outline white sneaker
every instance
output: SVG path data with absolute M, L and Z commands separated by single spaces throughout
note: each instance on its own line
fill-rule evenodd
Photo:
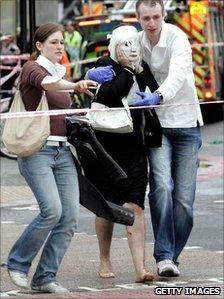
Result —
M 174 275 L 175 277 L 180 276 L 180 272 L 176 264 L 174 263 L 173 262 L 174 271 Z
M 71 292 L 67 289 L 59 285 L 59 284 L 55 282 L 51 282 L 43 285 L 37 286 L 31 286 L 31 289 L 39 292 L 48 293 L 55 293 L 59 294 L 63 293 L 67 293 Z
M 15 285 L 25 289 L 28 289 L 29 287 L 28 278 L 27 274 L 21 272 L 8 269 L 8 272 L 11 280 Z
M 177 267 L 173 262 L 172 260 L 166 259 L 167 260 L 163 260 L 157 263 L 157 272 L 159 276 L 172 277 L 181 275 L 180 274 L 180 272 Z

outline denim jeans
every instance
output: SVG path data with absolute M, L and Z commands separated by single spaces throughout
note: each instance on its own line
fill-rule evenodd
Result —
M 36 218 L 32 221 L 14 245 L 9 253 L 7 265 L 9 269 L 19 271 L 27 274 L 33 260 L 44 243 L 43 250 L 36 270 L 31 283 L 34 286 L 56 281 L 56 274 L 63 257 L 69 245 L 76 228 L 79 214 L 79 191 L 77 173 L 69 147 L 45 146 L 39 151 L 35 154 L 28 157 L 18 157 L 19 169 L 35 196 L 39 206 L 40 212 Z
M 193 225 L 193 205 L 195 197 L 196 179 L 198 164 L 198 151 L 201 145 L 200 127 L 194 127 L 192 128 L 163 128 L 163 133 L 162 148 L 150 148 L 149 157 L 150 174 L 149 178 L 150 184 L 149 202 L 153 229 L 155 240 L 154 251 L 154 255 L 156 262 L 166 259 L 170 259 L 176 263 L 179 255 L 183 249 L 187 241 Z

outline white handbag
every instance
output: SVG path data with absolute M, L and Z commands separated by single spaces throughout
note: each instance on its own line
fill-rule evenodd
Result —
M 125 109 L 118 110 L 96 111 L 92 111 L 90 110 L 87 116 L 89 119 L 90 123 L 94 129 L 101 131 L 109 132 L 114 133 L 129 133 L 133 132 L 133 123 L 128 104 L 126 97 L 121 100 L 123 104 Z M 91 109 L 103 109 L 110 108 L 102 104 L 96 102 L 92 102 Z

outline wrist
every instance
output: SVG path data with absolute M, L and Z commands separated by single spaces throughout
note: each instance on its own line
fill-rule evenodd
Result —
M 142 70 L 144 70 L 142 66 L 138 66 L 136 67 L 135 68 L 135 72 L 138 74 L 142 72 L 144 71 Z
M 157 91 L 154 92 L 158 95 L 159 102 L 158 100 L 158 104 L 164 104 L 164 101 L 163 96 L 161 92 L 157 90 Z
M 124 70 L 125 70 L 132 74 L 133 76 L 135 73 L 135 71 L 132 67 L 126 66 L 125 65 Z
M 123 63 L 122 66 L 124 67 L 133 68 L 133 65 L 132 64 L 128 62 L 129 63 Z
M 77 91 L 78 87 L 78 84 L 77 83 L 73 83 L 73 85 L 72 89 L 75 91 Z

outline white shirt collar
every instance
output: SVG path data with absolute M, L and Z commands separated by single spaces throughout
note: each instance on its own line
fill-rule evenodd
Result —
M 66 70 L 65 66 L 62 65 L 58 63 L 53 64 L 51 61 L 42 55 L 39 55 L 35 62 L 37 63 L 46 69 L 51 75 L 56 77 L 63 78 L 65 76 Z

